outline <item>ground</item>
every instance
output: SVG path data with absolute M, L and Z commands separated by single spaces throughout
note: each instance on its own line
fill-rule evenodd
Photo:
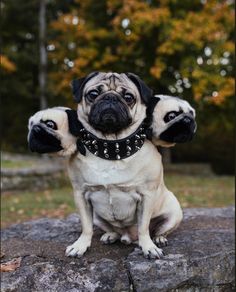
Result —
M 40 292 L 44 291 L 51 292 L 74 292 L 78 291 L 89 292 L 99 291 L 104 292 L 171 292 L 175 291 L 182 292 L 196 291 L 207 292 L 211 291 L 218 292 L 235 292 L 234 227 L 235 211 L 233 207 L 227 208 L 196 208 L 184 209 L 184 219 L 179 228 L 168 236 L 168 246 L 163 248 L 165 254 L 162 259 L 152 260 L 144 258 L 140 249 L 133 245 L 127 246 L 119 242 L 109 245 L 105 245 L 100 242 L 101 230 L 95 229 L 91 247 L 82 258 L 67 258 L 64 253 L 67 246 L 77 239 L 81 231 L 81 225 L 77 214 L 72 214 L 65 219 L 55 219 L 41 218 L 36 220 L 13 225 L 2 231 L 1 236 L 2 241 L 1 248 L 2 255 L 1 264 L 2 275 L 1 280 L 1 292 L 15 291 L 20 292 L 31 291 Z

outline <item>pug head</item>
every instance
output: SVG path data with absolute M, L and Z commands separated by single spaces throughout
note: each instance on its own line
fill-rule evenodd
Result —
M 55 107 L 36 112 L 34 115 L 29 118 L 28 127 L 28 136 L 27 138 L 30 150 L 33 152 L 42 153 L 55 153 L 62 156 L 66 156 L 71 155 L 76 152 L 77 148 L 76 143 L 76 137 L 70 133 L 69 120 L 69 115 L 74 111 L 77 117 L 76 111 L 63 107 Z
M 112 73 L 95 72 L 83 78 L 72 81 L 72 85 L 74 97 L 78 105 L 78 113 L 79 119 L 87 130 L 94 134 L 103 138 L 105 134 L 107 139 L 113 135 L 128 135 L 138 128 L 145 117 L 146 106 L 152 95 L 152 90 L 137 76 L 131 73 Z
M 155 98 L 159 99 L 159 100 L 154 109 L 153 116 L 152 126 L 153 132 L 153 142 L 157 145 L 168 147 L 173 146 L 177 143 L 182 143 L 186 142 L 191 141 L 196 131 L 197 127 L 195 119 L 196 116 L 195 111 L 188 102 L 179 98 L 165 95 L 155 95 Z

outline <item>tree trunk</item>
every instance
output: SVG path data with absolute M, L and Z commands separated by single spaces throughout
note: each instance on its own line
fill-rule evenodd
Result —
M 40 109 L 44 109 L 47 107 L 46 88 L 46 78 L 47 62 L 46 41 L 46 0 L 40 0 L 39 19 L 39 51 L 40 55 L 39 74 L 39 91 L 40 97 L 39 95 L 40 101 Z

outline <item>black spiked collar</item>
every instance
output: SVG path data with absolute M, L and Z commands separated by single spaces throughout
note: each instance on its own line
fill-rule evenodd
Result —
M 84 147 L 94 155 L 103 159 L 110 160 L 119 160 L 127 158 L 131 156 L 141 149 L 143 145 L 146 138 L 145 129 L 146 131 L 145 125 L 142 123 L 134 133 L 125 138 L 116 140 L 109 140 L 101 139 L 97 137 L 88 131 L 82 126 L 80 130 L 81 138 L 82 138 L 79 143 L 82 143 Z M 82 145 L 77 143 L 79 149 Z

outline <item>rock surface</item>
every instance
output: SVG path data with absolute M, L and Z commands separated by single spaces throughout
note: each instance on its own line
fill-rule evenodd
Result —
M 117 243 L 110 245 L 102 245 L 99 240 L 101 232 L 96 229 L 91 249 L 81 258 L 65 258 L 64 253 L 66 246 L 76 240 L 81 228 L 78 216 L 74 214 L 63 220 L 45 218 L 11 226 L 11 227 L 2 231 L 2 251 L 4 255 L 2 263 L 17 258 L 21 258 L 21 266 L 13 272 L 2 272 L 1 291 L 38 291 L 42 292 L 47 291 L 59 292 L 92 291 L 135 291 L 139 292 L 152 291 L 235 291 L 234 279 L 234 207 L 226 208 L 204 209 L 185 209 L 183 222 L 179 228 L 168 237 L 169 245 L 164 249 L 166 256 L 160 260 L 148 260 L 144 258 L 136 246 L 127 246 Z

